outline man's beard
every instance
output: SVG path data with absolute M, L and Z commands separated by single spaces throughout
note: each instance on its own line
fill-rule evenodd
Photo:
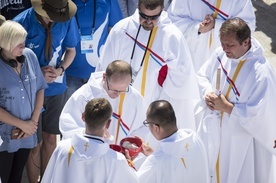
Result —
M 142 25 L 143 28 L 148 31 L 152 30 L 154 28 L 154 24 L 153 23 L 149 24 L 146 24 L 145 21 Z

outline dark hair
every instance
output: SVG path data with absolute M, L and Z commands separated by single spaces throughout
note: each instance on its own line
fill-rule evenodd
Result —
M 148 109 L 147 115 L 147 119 L 149 119 L 153 120 L 158 124 L 163 127 L 167 126 L 174 127 L 176 126 L 176 118 L 175 113 L 172 106 L 168 101 L 164 100 L 158 100 L 151 103 Z
M 132 70 L 130 64 L 127 63 L 127 62 L 120 60 L 116 60 L 112 62 L 107 66 L 106 71 L 106 76 L 107 78 L 111 78 L 111 76 L 119 77 L 123 77 L 127 75 L 131 76 L 132 78 Z
M 244 20 L 240 19 L 242 18 L 234 17 L 236 18 L 227 19 L 222 25 L 220 29 L 220 37 L 234 33 L 236 36 L 237 41 L 241 44 L 248 38 L 251 38 L 251 31 L 249 27 Z
M 86 104 L 85 108 L 84 115 L 85 122 L 88 128 L 95 129 L 101 129 L 111 117 L 112 113 L 112 109 L 111 105 L 107 99 L 103 98 L 96 98 L 91 100 Z
M 158 8 L 156 7 L 161 6 L 163 10 L 164 6 L 164 0 L 139 0 L 138 2 L 138 6 L 139 8 L 142 3 L 144 5 L 146 9 L 152 10 Z

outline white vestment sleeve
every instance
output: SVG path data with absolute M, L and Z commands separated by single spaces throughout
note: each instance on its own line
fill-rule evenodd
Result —
M 45 171 L 43 175 L 43 177 L 41 181 L 41 183 L 53 183 L 52 177 L 53 177 L 56 171 L 57 164 L 55 164 L 59 162 L 58 157 L 59 152 L 59 148 L 57 145 L 57 147 L 53 153 L 52 154 L 50 159 L 48 163 Z M 60 175 L 61 177 L 63 176 L 61 175 Z
M 158 159 L 152 156 L 149 156 L 142 165 L 138 171 L 137 174 L 139 182 L 139 183 L 154 182 L 161 182 L 159 181 L 163 178 L 162 177 L 158 172 L 160 172 L 159 168 L 160 167 L 155 165 L 159 165 L 158 164 L 161 166 L 158 162 Z M 154 164 L 155 166 L 153 166 Z
M 200 22 L 200 21 L 192 19 L 191 15 L 191 10 L 185 1 L 190 1 L 188 0 L 184 0 L 184 2 L 182 1 L 173 1 L 167 11 L 168 11 L 169 17 L 172 21 L 181 31 L 184 35 L 189 35 L 193 37 L 199 36 L 198 35 L 198 30 Z
M 82 114 L 88 101 L 88 100 L 85 99 L 83 95 L 75 95 L 73 94 L 69 99 L 65 105 L 62 111 L 60 116 L 59 127 L 63 137 L 61 138 L 66 139 L 72 137 L 73 134 L 84 130 L 85 125 L 82 119 Z
M 254 91 L 251 96 L 247 103 L 240 104 L 236 104 L 231 114 L 230 119 L 231 121 L 234 120 L 239 122 L 243 128 L 244 128 L 261 144 L 269 151 L 275 155 L 276 155 L 276 148 L 273 148 L 275 144 L 274 142 L 276 139 L 276 129 L 275 125 L 276 113 L 271 109 L 276 109 L 276 102 L 275 98 L 276 88 L 276 76 L 268 70 L 264 70 L 262 71 L 268 73 L 272 76 L 268 79 L 263 79 L 263 81 L 258 81 L 258 87 L 254 89 Z
M 200 94 L 203 99 L 204 99 L 205 95 L 210 92 L 215 92 L 215 91 L 216 88 L 212 87 L 217 85 L 213 82 L 216 81 L 216 75 L 213 74 L 218 72 L 216 71 L 219 67 L 219 63 L 217 60 L 217 51 L 214 51 L 207 61 L 206 62 L 200 69 L 197 73 L 197 77 L 199 85 L 200 90 Z M 220 50 L 222 48 L 217 48 L 217 50 Z
M 126 160 L 123 160 L 119 161 L 115 164 L 111 162 L 110 166 L 112 167 L 110 168 L 117 171 L 110 171 L 110 173 L 108 177 L 107 182 L 112 183 L 122 183 L 120 182 L 127 183 L 137 183 L 138 181 L 137 176 L 134 169 L 129 166 Z M 114 167 L 112 166 L 115 165 Z
M 172 105 L 176 114 L 177 119 L 179 128 L 187 128 L 191 129 L 196 130 L 196 124 L 195 120 L 194 115 L 195 104 L 200 100 L 198 84 L 192 61 L 188 47 L 184 37 L 180 36 L 179 38 L 173 37 L 166 37 L 165 35 L 164 40 L 170 44 L 164 46 L 164 50 L 171 50 L 167 54 L 165 58 L 168 69 L 167 75 L 165 80 L 160 94 L 159 99 L 163 99 L 169 101 Z M 181 120 L 186 117 L 186 121 Z

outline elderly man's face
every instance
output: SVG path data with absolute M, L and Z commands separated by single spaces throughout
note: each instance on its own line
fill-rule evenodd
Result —
M 249 47 L 249 38 L 247 39 L 241 44 L 239 42 L 236 38 L 236 36 L 234 33 L 232 34 L 221 36 L 220 41 L 221 41 L 221 45 L 228 58 L 237 59 L 244 55 L 247 51 Z
M 152 10 L 148 9 L 147 10 L 143 4 L 141 4 L 138 8 L 139 11 L 140 23 L 144 29 L 149 31 L 151 30 L 158 24 L 159 18 L 162 12 L 162 7 L 160 6 Z

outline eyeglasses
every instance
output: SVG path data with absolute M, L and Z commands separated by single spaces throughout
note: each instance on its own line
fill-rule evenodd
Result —
M 141 17 L 146 20 L 153 20 L 151 21 L 156 20 L 160 17 L 160 16 L 162 12 L 162 9 L 158 15 L 150 16 L 146 15 L 140 11 L 139 12 L 140 17 Z
M 148 127 L 150 125 L 148 124 L 153 124 L 158 126 L 160 125 L 154 122 L 149 122 L 146 120 L 143 121 L 144 126 Z
M 106 77 L 107 89 L 113 92 L 120 93 L 124 93 L 129 92 L 129 86 L 127 86 L 127 88 L 123 91 L 116 90 L 110 89 L 109 83 L 107 78 Z

